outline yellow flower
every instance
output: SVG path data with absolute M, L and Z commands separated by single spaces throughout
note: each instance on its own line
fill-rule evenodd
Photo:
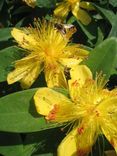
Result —
M 36 0 L 23 0 L 27 5 L 33 8 L 36 6 Z
M 51 122 L 71 124 L 71 130 L 61 143 L 58 148 L 58 156 L 83 156 L 87 155 L 90 151 L 98 136 L 98 135 L 103 134 L 114 148 L 117 154 L 117 89 L 112 90 L 110 91 L 104 87 L 106 83 L 102 75 L 97 76 L 96 80 L 92 80 L 92 75 L 89 69 L 84 65 L 77 65 L 71 69 L 71 78 L 69 81 L 69 97 L 68 97 L 49 88 L 45 88 L 39 89 L 36 93 L 34 97 L 36 108 L 38 113 L 44 115 L 47 120 Z
M 85 25 L 87 25 L 91 22 L 91 18 L 85 10 L 94 10 L 94 8 L 90 3 L 90 2 L 83 1 L 79 0 L 63 0 L 63 2 L 58 3 L 57 7 L 54 11 L 54 14 L 55 16 L 65 18 L 68 14 L 70 11 L 71 11 L 73 15 Z
M 79 48 L 81 47 L 77 44 L 70 44 L 69 41 L 70 43 L 68 36 L 71 37 L 69 31 L 68 32 L 69 35 L 66 34 L 67 37 L 64 36 L 55 28 L 54 23 L 43 20 L 43 22 L 39 21 L 35 21 L 35 28 L 29 27 L 21 30 L 19 29 L 14 28 L 11 33 L 14 38 L 18 42 L 19 46 L 27 50 L 26 56 L 22 59 L 15 62 L 15 70 L 14 70 L 8 74 L 7 78 L 8 84 L 11 84 L 17 81 L 20 81 L 23 88 L 29 88 L 34 82 L 37 78 L 41 71 L 44 71 L 47 84 L 50 87 L 58 86 L 65 87 L 66 85 L 66 81 L 64 73 L 64 68 L 73 66 L 74 64 L 78 64 L 81 60 L 83 58 L 87 57 L 88 53 L 86 50 Z

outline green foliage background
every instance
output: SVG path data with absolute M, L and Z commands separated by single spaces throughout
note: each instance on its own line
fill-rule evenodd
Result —
M 57 147 L 66 133 L 61 131 L 61 125 L 53 124 L 47 124 L 44 118 L 36 113 L 33 100 L 33 96 L 38 87 L 42 87 L 46 85 L 43 74 L 38 79 L 30 89 L 26 90 L 22 90 L 18 82 L 12 85 L 8 85 L 6 81 L 7 76 L 8 72 L 13 69 L 13 62 L 18 59 L 22 58 L 24 50 L 18 47 L 16 42 L 13 39 L 10 33 L 13 27 L 22 27 L 27 26 L 32 23 L 35 17 L 50 19 L 57 2 L 57 0 L 37 0 L 36 7 L 32 8 L 28 6 L 20 0 L 0 0 L 0 98 L 0 155 L 3 156 L 55 156 Z M 88 59 L 84 63 L 89 66 L 94 76 L 98 72 L 102 71 L 106 76 L 110 80 L 107 87 L 112 88 L 117 85 L 117 22 L 117 0 L 93 0 L 92 3 L 97 10 L 90 12 L 93 20 L 88 26 L 85 26 L 81 23 L 70 13 L 65 22 L 66 23 L 71 23 L 75 25 L 77 29 L 77 33 L 75 33 L 73 37 L 73 41 L 84 45 L 84 47 L 90 50 L 90 54 Z M 105 147 L 101 148 L 102 146 L 99 147 L 99 143 L 96 143 L 93 149 L 93 155 L 96 156 L 103 155 L 103 151 L 112 149 L 108 142 L 103 138 L 99 136 L 98 142 L 105 145 Z M 68 93 L 64 90 L 60 89 L 56 91 L 61 91 L 64 95 Z M 39 84 L 36 82 L 40 82 Z M 103 144 L 102 139 L 104 142 Z

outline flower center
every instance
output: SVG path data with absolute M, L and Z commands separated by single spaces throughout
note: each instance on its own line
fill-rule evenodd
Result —
M 48 45 L 44 50 L 44 52 L 47 58 L 49 56 L 50 57 L 54 57 L 55 55 L 54 49 L 50 46 Z
M 95 117 L 99 117 L 100 115 L 100 113 L 98 109 L 96 108 L 98 107 L 93 107 L 89 106 L 91 107 L 87 108 L 87 115 L 89 115 Z

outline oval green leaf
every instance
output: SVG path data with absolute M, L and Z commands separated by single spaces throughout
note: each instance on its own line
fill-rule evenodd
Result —
M 33 98 L 34 95 L 37 89 L 31 89 L 27 90 L 14 93 L 4 97 L 0 98 L 0 131 L 18 132 L 32 132 L 39 131 L 52 128 L 54 127 L 58 127 L 58 125 L 56 124 L 47 123 L 44 118 L 45 117 L 40 116 L 37 114 L 34 103 Z
M 92 51 L 90 54 L 88 59 L 85 63 L 91 70 L 94 75 L 95 75 L 97 71 L 98 73 L 103 72 L 105 75 L 106 73 L 106 78 L 108 78 L 113 74 L 117 74 L 117 38 L 112 37 L 112 38 L 107 39 L 100 44 L 93 50 Z

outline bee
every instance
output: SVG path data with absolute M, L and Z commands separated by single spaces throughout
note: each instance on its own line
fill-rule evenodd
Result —
M 74 25 L 72 24 L 65 24 L 59 23 L 55 23 L 54 25 L 56 30 L 58 30 L 61 34 L 63 37 L 67 37 L 67 38 L 72 36 L 72 34 L 76 32 L 76 29 Z

